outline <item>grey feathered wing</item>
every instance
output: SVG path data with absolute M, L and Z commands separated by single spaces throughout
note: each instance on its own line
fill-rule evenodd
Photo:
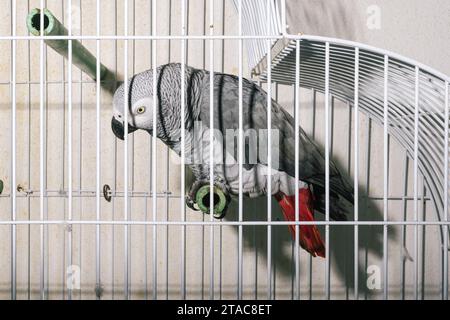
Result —
M 222 74 L 215 74 L 214 81 L 214 129 L 219 129 L 223 134 L 228 129 L 239 129 L 239 106 L 238 77 Z M 278 129 L 278 141 L 272 140 L 272 144 L 277 144 L 279 148 L 279 167 L 275 169 L 285 172 L 295 178 L 295 127 L 294 118 L 277 103 L 272 100 L 272 129 Z M 309 138 L 303 130 L 299 128 L 300 133 L 299 140 L 299 179 L 312 184 L 324 193 L 325 186 L 325 158 L 318 146 Z M 243 115 L 244 131 L 251 128 L 257 132 L 261 129 L 267 129 L 267 106 L 266 93 L 258 86 L 243 78 Z M 353 189 L 341 176 L 335 164 L 330 159 L 330 193 L 332 197 L 341 196 L 353 204 Z M 210 117 L 209 104 L 209 77 L 205 75 L 203 84 L 200 117 L 203 125 L 208 126 Z M 258 154 L 258 163 L 267 164 L 267 154 Z

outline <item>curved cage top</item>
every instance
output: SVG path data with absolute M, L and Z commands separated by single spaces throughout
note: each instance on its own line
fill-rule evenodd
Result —
M 448 105 L 448 78 L 419 64 L 381 50 L 345 41 L 316 37 L 300 36 L 299 40 L 300 56 L 300 86 L 313 89 L 321 92 L 325 92 L 325 54 L 326 42 L 330 43 L 330 94 L 341 100 L 354 104 L 355 94 L 355 57 L 357 50 L 359 57 L 358 83 L 359 89 L 359 104 L 361 111 L 381 125 L 384 123 L 385 93 L 384 89 L 386 65 L 388 77 L 387 82 L 388 131 L 406 150 L 410 156 L 414 157 L 416 71 L 418 76 L 419 99 L 418 110 L 419 114 L 418 167 L 425 178 L 440 220 L 444 209 L 445 179 L 444 171 L 445 165 L 446 124 L 445 114 L 446 102 Z M 292 39 L 273 59 L 271 76 L 273 81 L 285 84 L 295 84 L 296 40 Z M 267 70 L 259 71 L 266 62 L 262 61 L 254 70 L 261 80 L 267 80 Z
M 413 159 L 415 152 L 415 126 L 416 104 L 418 109 L 418 166 L 426 181 L 439 219 L 444 220 L 446 181 L 445 177 L 446 157 L 445 152 L 448 141 L 448 113 L 448 95 L 449 77 L 422 64 L 394 53 L 351 41 L 314 36 L 300 35 L 288 35 L 283 28 L 283 3 L 277 0 L 270 1 L 270 9 L 265 1 L 241 1 L 243 20 L 243 34 L 275 36 L 283 33 L 284 37 L 273 43 L 271 54 L 271 80 L 278 83 L 289 85 L 295 84 L 296 76 L 296 49 L 298 40 L 300 51 L 299 83 L 301 87 L 313 89 L 319 92 L 325 92 L 326 47 L 329 43 L 329 94 L 353 105 L 355 101 L 355 82 L 358 83 L 358 101 L 361 112 L 383 126 L 385 118 L 385 107 L 387 107 L 388 133 L 401 144 Z M 258 38 L 245 41 L 248 57 L 248 63 L 253 75 L 263 81 L 267 81 L 267 40 Z M 358 63 L 358 77 L 355 81 L 355 73 L 356 59 Z M 235 1 L 236 10 L 239 11 L 239 2 Z M 416 85 L 418 90 L 418 105 L 416 101 Z M 266 20 L 273 21 L 268 27 Z M 385 92 L 385 80 L 387 80 L 387 87 Z M 266 16 L 269 10 L 270 17 Z

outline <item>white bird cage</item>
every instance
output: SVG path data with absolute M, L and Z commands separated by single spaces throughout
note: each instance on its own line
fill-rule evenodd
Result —
M 0 54 L 2 61 L 9 61 L 0 68 L 1 126 L 0 144 L 5 151 L 0 155 L 0 178 L 5 184 L 0 200 L 0 299 L 163 299 L 174 298 L 229 299 L 305 299 L 448 298 L 448 183 L 449 77 L 415 61 L 390 52 L 359 43 L 332 38 L 289 34 L 284 27 L 295 23 L 287 20 L 285 1 L 219 0 L 162 1 L 148 0 L 100 0 L 22 1 L 8 0 L 0 24 Z M 292 242 L 278 211 L 271 208 L 264 199 L 233 202 L 229 215 L 221 221 L 186 210 L 184 205 L 185 173 L 166 147 L 146 134 L 136 133 L 125 140 L 125 146 L 114 138 L 109 127 L 112 113 L 110 92 L 100 87 L 106 83 L 93 80 L 70 64 L 73 60 L 71 46 L 77 39 L 97 57 L 96 72 L 100 75 L 100 62 L 113 72 L 119 81 L 136 73 L 164 63 L 179 62 L 200 68 L 250 77 L 262 85 L 271 96 L 292 113 L 305 130 L 324 147 L 356 186 L 354 215 L 344 222 L 318 221 L 325 234 L 327 259 L 313 259 Z M 69 42 L 69 62 L 44 45 L 50 36 L 34 36 L 27 31 L 24 19 L 33 8 L 47 8 L 68 28 L 68 35 L 56 37 Z

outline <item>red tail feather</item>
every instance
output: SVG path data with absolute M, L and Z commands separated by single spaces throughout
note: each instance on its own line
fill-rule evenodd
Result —
M 325 248 L 318 229 L 316 225 L 300 225 L 299 230 L 300 228 L 299 241 L 301 246 L 313 256 L 325 257 Z M 311 192 L 308 188 L 299 189 L 299 221 L 314 221 L 313 211 L 313 196 Z M 281 207 L 284 217 L 286 221 L 295 221 L 295 195 L 291 196 L 288 196 L 280 192 L 275 196 Z M 295 239 L 295 225 L 289 225 L 289 229 L 294 239 Z

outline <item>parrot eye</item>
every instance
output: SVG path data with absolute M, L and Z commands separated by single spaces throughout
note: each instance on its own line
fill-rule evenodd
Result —
M 140 114 L 141 114 L 145 112 L 145 107 L 143 106 L 139 107 L 138 106 L 137 113 Z

